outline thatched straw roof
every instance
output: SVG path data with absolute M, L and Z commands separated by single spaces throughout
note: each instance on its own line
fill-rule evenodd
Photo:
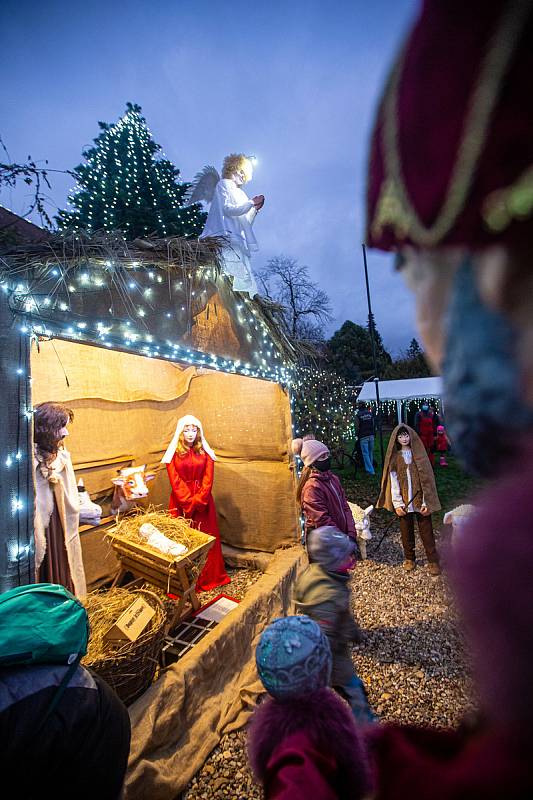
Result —
M 294 362 L 297 354 L 293 345 L 279 323 L 279 306 L 264 298 L 251 298 L 233 291 L 230 278 L 222 273 L 222 248 L 229 246 L 223 238 L 212 238 L 204 240 L 180 238 L 125 240 L 120 233 L 101 233 L 90 235 L 77 232 L 64 235 L 55 234 L 45 241 L 0 248 L 0 281 L 6 281 L 11 287 L 13 312 L 28 315 L 38 328 L 52 331 L 54 335 L 62 335 L 74 326 L 78 337 L 116 347 L 118 335 L 131 334 L 150 343 L 144 349 L 151 356 L 161 352 L 154 343 L 184 343 L 199 350 L 250 363 L 266 375 L 270 371 L 266 361 L 272 359 L 276 368 L 283 363 Z
M 221 238 L 213 238 L 202 240 L 177 237 L 159 239 L 151 238 L 127 241 L 120 232 L 108 233 L 100 232 L 90 235 L 82 232 L 63 234 L 51 234 L 46 240 L 13 246 L 0 247 L 0 258 L 4 263 L 4 267 L 13 270 L 20 266 L 25 268 L 52 263 L 95 262 L 104 264 L 108 262 L 127 265 L 133 262 L 146 262 L 154 265 L 192 269 L 208 265 L 220 266 L 220 253 L 225 240 Z

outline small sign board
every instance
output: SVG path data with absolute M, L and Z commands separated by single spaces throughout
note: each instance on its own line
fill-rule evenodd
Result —
M 142 597 L 138 597 L 121 615 L 110 629 L 105 634 L 104 639 L 108 641 L 119 641 L 124 640 L 135 641 L 144 630 L 156 612 Z
M 202 618 L 210 621 L 219 622 L 232 610 L 238 605 L 238 601 L 224 595 L 221 595 L 201 608 L 196 614 L 196 618 Z
M 167 667 L 178 660 L 186 654 L 220 623 L 229 612 L 238 606 L 238 601 L 226 595 L 220 594 L 203 606 L 188 620 L 182 620 L 172 635 L 165 637 L 165 642 L 162 653 L 162 659 L 163 667 Z

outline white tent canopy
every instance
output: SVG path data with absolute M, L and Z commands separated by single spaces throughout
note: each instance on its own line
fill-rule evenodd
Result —
M 402 402 L 420 398 L 438 398 L 442 402 L 443 385 L 441 377 L 419 378 L 379 381 L 379 391 L 380 401 L 396 402 L 398 421 L 402 420 Z M 357 401 L 376 402 L 376 390 L 374 380 L 364 383 Z
M 428 377 L 424 378 L 418 378 L 395 380 L 379 381 L 379 395 L 381 400 L 407 400 L 422 397 L 436 397 L 441 398 L 443 389 L 441 377 Z M 364 383 L 360 393 L 357 400 L 372 401 L 376 401 L 376 394 L 374 381 Z

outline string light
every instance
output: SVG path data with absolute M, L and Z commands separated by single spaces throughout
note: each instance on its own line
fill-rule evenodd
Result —
M 84 152 L 85 163 L 76 168 L 78 182 L 68 197 L 68 210 L 60 211 L 58 218 L 61 228 L 91 232 L 102 229 L 109 232 L 120 229 L 130 238 L 151 233 L 167 236 L 194 236 L 201 232 L 206 217 L 199 204 L 183 206 L 184 198 L 189 186 L 181 181 L 179 172 L 166 157 L 154 140 L 139 107 L 129 104 L 126 113 L 113 125 L 102 125 L 102 131 L 95 140 L 95 145 Z
M 295 373 L 290 395 L 291 408 L 293 420 L 293 435 L 299 436 L 309 433 L 326 441 L 329 445 L 340 444 L 343 440 L 354 438 L 356 433 L 355 427 L 356 399 L 354 390 L 340 376 L 328 371 L 299 366 Z
M 53 306 L 63 312 L 60 316 L 52 310 L 48 319 L 44 321 L 41 316 L 26 311 L 24 315 L 27 322 L 19 329 L 30 337 L 62 338 L 82 342 L 102 344 L 107 347 L 135 352 L 151 357 L 161 357 L 178 362 L 183 361 L 194 365 L 208 366 L 222 372 L 235 373 L 277 382 L 289 387 L 293 383 L 294 375 L 292 363 L 283 357 L 268 334 L 268 326 L 261 320 L 259 327 L 262 342 L 267 342 L 268 351 L 262 348 L 252 351 L 254 361 L 243 361 L 222 356 L 212 352 L 203 352 L 187 346 L 181 342 L 161 338 L 142 330 L 135 331 L 130 320 L 110 320 L 105 323 L 100 320 L 94 321 L 87 319 L 82 321 L 76 320 L 64 302 L 60 301 Z M 146 312 L 142 307 L 136 312 L 140 318 L 146 318 Z M 170 312 L 160 311 L 159 315 L 167 319 L 173 317 Z M 51 304 L 46 304 L 43 299 L 42 304 L 43 308 L 49 308 Z M 253 342 L 253 337 L 248 335 L 249 340 Z M 271 355 L 269 359 L 265 357 L 267 353 Z M 22 312 L 25 308 L 18 308 Z
M 59 338 L 171 361 L 217 371 L 273 381 L 288 389 L 294 409 L 297 386 L 292 362 L 278 343 L 277 333 L 266 320 L 253 300 L 227 292 L 227 279 L 211 266 L 194 271 L 194 290 L 188 273 L 184 271 L 175 296 L 170 295 L 168 265 L 128 261 L 126 266 L 117 258 L 107 263 L 103 258 L 82 258 L 50 264 L 48 254 L 44 263 L 11 270 L 8 260 L 4 259 L 0 281 L 3 301 L 7 303 L 14 317 L 13 335 L 20 336 L 19 362 L 8 366 L 7 373 L 19 386 L 20 436 L 2 456 L 0 463 L 0 482 L 4 471 L 8 493 L 8 508 L 12 512 L 17 551 L 16 568 L 32 571 L 31 525 L 33 496 L 24 494 L 24 486 L 31 486 L 31 463 L 30 434 L 33 417 L 30 389 L 29 339 Z M 235 327 L 237 316 L 241 316 L 245 331 L 250 337 L 250 347 L 240 359 L 212 352 L 202 352 L 179 338 L 192 322 L 191 301 L 192 291 L 202 295 L 213 288 L 228 296 L 227 311 Z M 143 298 L 143 307 L 133 303 L 138 296 L 127 290 L 133 286 L 141 299 L 146 288 L 153 292 L 153 303 Z M 207 320 L 220 317 L 214 302 L 202 312 Z M 27 284 L 12 282 L 11 276 L 26 269 Z M 114 314 L 119 303 L 127 319 Z M 238 336 L 242 344 L 246 337 Z
M 0 592 L 31 581 L 33 576 L 32 541 L 33 498 L 29 500 L 25 493 L 31 491 L 30 428 L 34 412 L 31 406 L 29 352 L 27 341 L 30 326 L 25 323 L 20 324 L 20 317 L 18 323 L 13 325 L 11 336 L 4 353 L 4 391 L 10 407 L 14 400 L 17 411 L 13 416 L 10 409 L 5 417 L 11 421 L 5 438 L 7 445 L 0 462 L 0 480 L 5 513 L 4 518 L 4 535 L 7 559 L 3 563 L 0 573 Z M 27 285 L 6 280 L 9 276 L 4 273 L 0 278 L 3 290 L 2 300 L 5 311 L 13 309 L 13 304 L 18 305 L 23 313 L 34 313 L 37 307 Z
M 429 396 L 421 396 L 399 400 L 402 421 L 407 421 L 413 418 L 417 411 L 421 410 L 422 405 L 426 404 L 431 407 L 440 416 L 442 413 L 442 406 L 441 399 L 434 394 Z M 398 415 L 398 402 L 392 399 L 380 400 L 380 409 L 382 417 L 393 417 L 399 424 Z M 377 408 L 377 404 L 375 400 L 365 400 L 365 404 L 372 408 L 376 412 Z

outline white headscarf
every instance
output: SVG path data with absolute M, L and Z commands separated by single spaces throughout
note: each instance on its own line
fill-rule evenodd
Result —
M 214 452 L 206 440 L 203 431 L 202 423 L 198 419 L 191 415 L 185 415 L 179 419 L 177 425 L 175 433 L 162 459 L 161 463 L 170 463 L 176 451 L 180 435 L 186 425 L 195 425 L 198 428 L 203 450 L 211 457 L 213 461 L 217 460 Z

